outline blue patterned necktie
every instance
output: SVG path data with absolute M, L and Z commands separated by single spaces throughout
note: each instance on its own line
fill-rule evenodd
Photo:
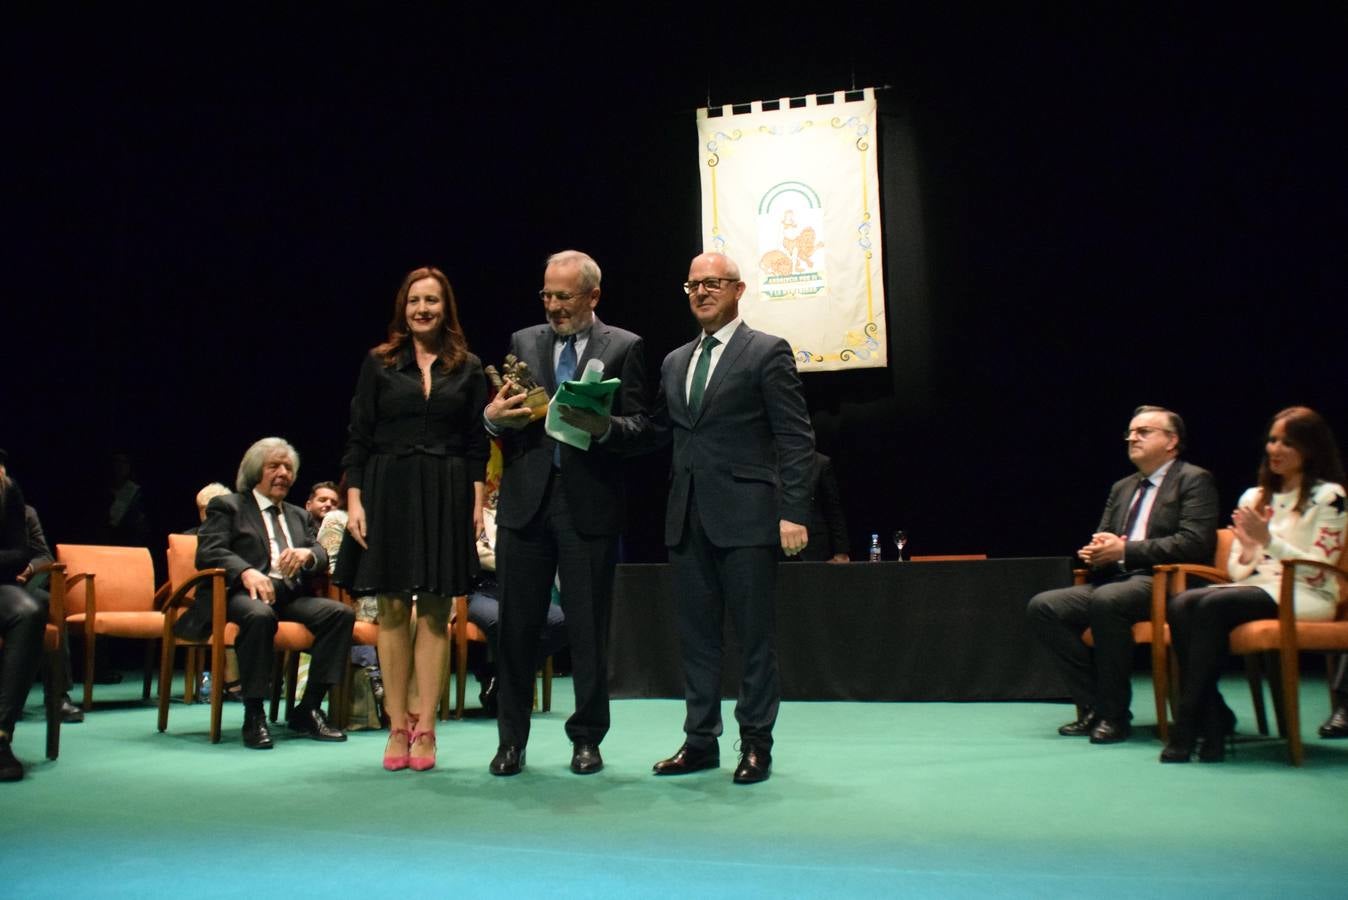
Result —
M 574 379 L 577 366 L 576 341 L 576 336 L 572 334 L 565 337 L 564 343 L 556 367 L 556 381 L 558 388 L 563 383 Z M 557 468 L 561 467 L 560 448 L 561 444 L 557 443 L 554 447 L 554 454 L 553 465 Z

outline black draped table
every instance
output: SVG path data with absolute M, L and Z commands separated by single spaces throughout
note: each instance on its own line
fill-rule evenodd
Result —
M 1064 557 L 935 562 L 782 563 L 778 569 L 777 646 L 785 700 L 967 701 L 972 700 L 1054 700 L 1068 696 L 1048 654 L 1029 632 L 1024 611 L 1029 598 L 1038 591 L 1071 585 L 1071 559 Z M 610 648 L 610 689 L 615 698 L 684 696 L 670 566 L 658 565 L 620 565 L 617 570 Z M 723 686 L 727 698 L 736 695 L 741 659 L 727 618 Z

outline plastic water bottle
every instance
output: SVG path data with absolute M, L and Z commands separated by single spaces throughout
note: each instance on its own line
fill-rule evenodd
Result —
M 878 533 L 872 533 L 869 552 L 869 562 L 880 562 L 882 557 Z

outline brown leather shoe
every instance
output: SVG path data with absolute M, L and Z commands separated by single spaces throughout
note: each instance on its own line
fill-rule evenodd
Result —
M 704 748 L 695 748 L 686 743 L 671 757 L 657 762 L 653 768 L 654 774 L 663 776 L 668 775 L 681 775 L 719 767 L 719 750 L 716 742 Z
M 769 750 L 750 744 L 743 747 L 739 764 L 736 769 L 732 781 L 737 784 L 749 784 L 761 782 L 767 780 L 770 774 L 771 766 L 771 754 Z

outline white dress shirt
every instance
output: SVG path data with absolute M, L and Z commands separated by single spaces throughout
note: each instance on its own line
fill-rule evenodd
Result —
M 1143 498 L 1142 503 L 1133 527 L 1129 534 L 1123 536 L 1126 541 L 1137 541 L 1145 539 L 1150 515 L 1156 498 L 1166 473 L 1175 460 L 1170 459 L 1150 474 L 1147 479 L 1152 485 Z M 1131 510 L 1132 506 L 1136 499 L 1138 489 L 1135 489 L 1129 500 L 1127 508 Z
M 719 343 L 710 350 L 710 358 L 704 388 L 710 384 L 713 374 L 726 346 L 736 330 L 744 320 L 738 316 L 710 336 L 716 338 Z M 699 358 L 704 351 L 702 342 L 705 338 L 704 334 L 699 339 L 699 343 L 691 358 L 685 381 L 685 400 L 689 397 L 694 376 Z
M 268 535 L 270 550 L 270 560 L 269 569 L 265 574 L 277 580 L 284 580 L 280 573 L 279 563 L 280 545 L 275 535 L 273 517 L 266 511 L 271 507 L 278 506 L 278 513 L 275 521 L 279 522 L 288 547 L 294 548 L 296 545 L 288 528 L 284 511 L 284 507 L 277 504 L 254 488 L 252 492 L 262 514 L 262 518 Z

